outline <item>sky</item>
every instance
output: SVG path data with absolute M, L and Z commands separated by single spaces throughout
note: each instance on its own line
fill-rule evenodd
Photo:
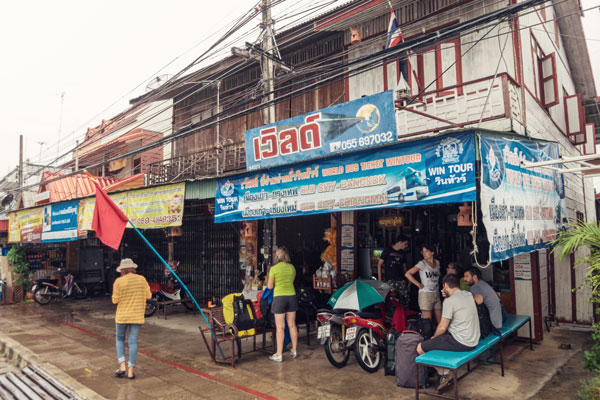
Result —
M 97 126 L 103 119 L 109 119 L 127 107 L 128 100 L 144 93 L 147 83 L 157 75 L 174 74 L 194 59 L 221 35 L 224 28 L 256 4 L 257 0 L 227 0 L 223 1 L 173 0 L 169 2 L 154 0 L 107 0 L 101 1 L 60 0 L 51 2 L 42 0 L 7 1 L 0 17 L 0 74 L 2 95 L 0 99 L 0 179 L 18 165 L 19 135 L 24 136 L 24 157 L 32 162 L 45 164 L 73 147 L 75 139 L 82 140 L 88 127 Z M 596 9 L 585 13 L 583 20 L 595 77 L 596 88 L 600 88 L 600 11 Z M 598 5 L 600 0 L 582 0 L 583 9 Z M 299 2 L 288 0 L 280 6 L 286 9 Z M 248 28 L 256 27 L 260 21 L 257 17 Z M 255 40 L 258 32 L 254 32 L 246 40 Z M 272 15 L 277 20 L 277 8 Z

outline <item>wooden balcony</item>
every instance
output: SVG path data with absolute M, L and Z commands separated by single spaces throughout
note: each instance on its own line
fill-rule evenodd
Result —
M 246 163 L 245 146 L 243 142 L 224 145 L 220 152 L 214 149 L 207 150 L 184 156 L 177 157 L 149 164 L 147 167 L 147 173 L 148 185 L 176 182 L 188 179 L 198 179 L 236 172 L 243 172 L 246 168 Z

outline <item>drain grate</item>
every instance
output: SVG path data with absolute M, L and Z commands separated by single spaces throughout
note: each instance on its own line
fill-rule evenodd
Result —
M 0 399 L 7 400 L 84 400 L 71 390 L 54 378 L 40 368 L 31 365 L 19 371 L 0 375 Z

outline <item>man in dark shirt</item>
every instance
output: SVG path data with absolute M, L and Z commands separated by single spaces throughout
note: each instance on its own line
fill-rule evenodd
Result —
M 384 249 L 378 263 L 378 280 L 390 281 L 397 281 L 404 280 L 404 276 L 406 271 L 406 258 L 404 250 L 408 247 L 408 239 L 404 236 L 399 236 L 395 241 L 392 246 Z M 384 266 L 384 275 L 382 278 L 382 266 Z

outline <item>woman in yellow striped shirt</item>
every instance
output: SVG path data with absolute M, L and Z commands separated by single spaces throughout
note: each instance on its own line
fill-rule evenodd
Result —
M 137 266 L 131 259 L 127 258 L 122 260 L 116 271 L 121 273 L 121 277 L 116 280 L 113 287 L 112 302 L 117 305 L 117 309 L 115 318 L 116 328 L 116 346 L 119 368 L 115 373 L 116 377 L 121 378 L 127 373 L 127 376 L 130 380 L 135 378 L 134 368 L 136 364 L 137 344 L 140 327 L 144 322 L 144 317 L 146 301 L 151 298 L 151 292 L 148 283 L 144 277 L 135 273 Z M 128 346 L 129 344 L 129 360 L 126 366 L 125 349 L 125 335 L 129 328 Z

